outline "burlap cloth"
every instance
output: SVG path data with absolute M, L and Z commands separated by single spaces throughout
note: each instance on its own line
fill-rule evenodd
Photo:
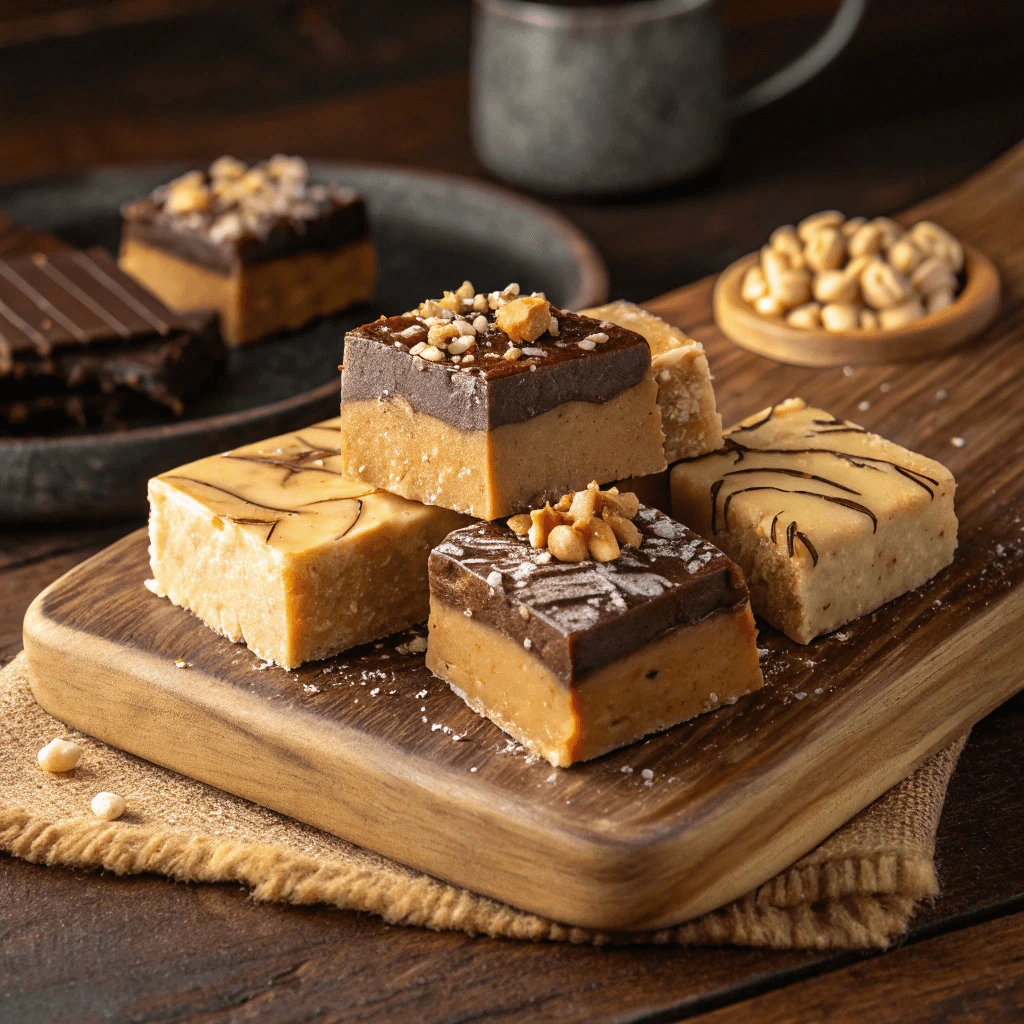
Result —
M 0 850 L 35 863 L 110 870 L 118 874 L 155 872 L 183 881 L 234 882 L 250 886 L 256 899 L 305 904 L 320 903 L 377 914 L 390 923 L 505 938 L 590 943 L 654 942 L 828 949 L 882 947 L 904 933 L 917 903 L 938 893 L 933 843 L 948 783 L 967 737 L 943 750 L 796 864 L 749 895 L 685 925 L 654 932 L 609 935 L 550 921 L 419 873 L 308 826 L 122 752 L 67 728 L 44 712 L 32 697 L 23 653 L 0 673 Z M 56 735 L 74 739 L 85 748 L 80 767 L 65 775 L 49 775 L 37 767 L 36 751 Z M 109 824 L 90 814 L 91 796 L 103 789 L 121 794 L 129 808 L 123 819 Z

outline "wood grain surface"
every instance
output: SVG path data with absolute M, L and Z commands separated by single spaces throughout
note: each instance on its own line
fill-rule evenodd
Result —
M 928 585 L 804 648 L 765 628 L 765 690 L 635 746 L 561 773 L 503 752 L 502 734 L 419 668 L 402 667 L 371 700 L 358 682 L 388 667 L 372 649 L 288 672 L 252 672 L 258 660 L 217 636 L 188 614 L 142 591 L 148 571 L 145 535 L 135 534 L 77 568 L 39 597 L 26 616 L 25 637 L 39 702 L 56 717 L 124 749 L 286 813 L 433 874 L 554 919 L 608 930 L 656 927 L 688 919 L 742 895 L 793 862 L 933 753 L 1024 686 L 1015 650 L 1024 604 L 1021 513 L 1024 509 L 1024 416 L 1017 383 L 1024 368 L 1022 333 L 1012 301 L 1024 285 L 1012 258 L 1020 243 L 1012 212 L 1024 199 L 1024 145 L 959 192 L 960 202 L 936 201 L 967 242 L 980 235 L 1007 279 L 1008 312 L 985 337 L 945 358 L 872 370 L 874 399 L 859 399 L 866 383 L 844 373 L 786 369 L 730 346 L 709 322 L 703 332 L 727 422 L 795 394 L 950 465 L 959 481 L 960 550 L 953 564 Z M 654 305 L 674 321 L 694 295 L 707 300 L 707 283 Z M 636 776 L 642 767 L 655 772 L 649 787 Z M 967 671 L 978 673 L 975 686 L 961 685 Z M 177 657 L 192 663 L 186 674 L 173 666 Z M 742 407 L 730 401 L 734 389 L 742 389 Z M 463 738 L 455 743 L 435 722 Z

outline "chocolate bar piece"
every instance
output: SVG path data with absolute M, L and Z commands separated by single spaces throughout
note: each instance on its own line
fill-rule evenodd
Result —
M 805 644 L 921 585 L 950 563 L 957 545 L 957 523 L 953 503 L 955 481 L 946 467 L 795 398 L 749 417 L 726 431 L 723 449 L 673 466 L 671 473 L 673 514 L 723 549 L 742 566 L 749 585 L 754 611 L 794 640 Z
M 649 346 L 639 334 L 549 306 L 543 295 L 519 296 L 517 284 L 502 293 L 480 294 L 467 281 L 457 292 L 423 303 L 417 311 L 364 325 L 347 335 L 342 383 L 342 448 L 347 472 L 406 497 L 491 519 L 515 512 L 596 480 L 606 481 L 658 472 L 666 467 Z
M 214 309 L 220 312 L 222 333 L 228 345 L 239 346 L 280 330 L 299 327 L 311 320 L 366 300 L 373 294 L 377 263 L 368 231 L 365 203 L 356 192 L 333 184 L 310 183 L 304 160 L 279 156 L 251 167 L 228 156 L 216 160 L 207 171 L 193 171 L 124 208 L 119 264 L 175 310 Z
M 119 270 L 103 249 L 81 252 L 69 249 L 0 262 L 0 416 L 17 429 L 72 423 L 109 425 L 123 414 L 183 413 L 186 404 L 209 388 L 222 366 L 225 353 L 212 315 L 176 315 Z
M 422 622 L 428 613 L 427 560 L 430 549 L 466 519 L 447 510 L 428 507 L 388 494 L 343 474 L 338 453 L 338 424 L 336 419 L 185 465 L 152 479 L 149 484 L 152 588 L 234 641 L 242 640 L 259 656 L 291 669 Z
M 626 528 L 620 515 L 603 518 L 623 540 L 621 548 L 607 545 L 586 515 L 574 525 L 551 525 L 550 508 L 532 513 L 534 527 L 551 528 L 544 547 L 537 549 L 515 520 L 476 524 L 454 532 L 430 554 L 430 607 L 427 665 L 471 706 L 556 767 L 589 759 L 734 700 L 764 685 L 758 663 L 755 626 L 741 572 L 721 551 L 661 513 L 641 506 Z M 590 536 L 579 552 L 572 554 L 572 534 Z

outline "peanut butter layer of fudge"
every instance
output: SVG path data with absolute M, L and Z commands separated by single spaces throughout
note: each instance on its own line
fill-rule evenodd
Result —
M 955 479 L 944 466 L 797 399 L 790 399 L 750 417 L 726 431 L 722 450 L 674 465 L 671 471 L 673 514 L 726 551 L 744 569 L 755 612 L 799 643 L 806 643 L 922 585 L 952 561 L 957 544 L 957 521 L 954 510 Z
M 430 549 L 466 521 L 465 517 L 388 494 L 343 474 L 337 446 L 338 422 L 334 420 L 185 465 L 152 479 L 149 484 L 152 591 L 193 612 L 209 626 L 233 641 L 244 641 L 256 655 L 287 668 L 329 656 L 424 621 L 428 611 L 427 560 Z
M 427 665 L 469 705 L 556 767 L 587 760 L 735 700 L 763 685 L 756 646 L 756 629 L 741 571 L 718 549 L 660 512 L 640 506 L 633 495 L 599 491 L 594 484 L 557 504 L 502 522 L 479 523 L 454 532 L 431 553 Z
M 300 158 L 277 156 L 251 167 L 230 157 L 220 157 L 205 171 L 193 171 L 124 207 L 119 265 L 177 310 L 212 308 L 220 312 L 222 332 L 228 345 L 239 346 L 280 330 L 300 327 L 313 318 L 333 313 L 370 298 L 376 282 L 376 259 L 368 231 L 365 203 L 356 192 L 333 184 L 310 182 L 306 164 Z
M 41 430 L 69 425 L 114 426 L 125 415 L 181 414 L 188 403 L 211 387 L 223 365 L 225 352 L 212 314 L 176 314 L 119 269 L 102 248 L 83 252 L 68 248 L 0 262 L 0 415 L 12 430 Z
M 658 387 L 658 401 L 661 411 L 666 457 L 669 462 L 715 450 L 722 445 L 722 420 L 718 412 L 708 363 L 703 346 L 663 320 L 634 303 L 619 300 L 605 305 L 582 310 L 581 314 L 634 331 L 647 340 L 652 352 L 652 368 Z
M 456 292 L 426 302 L 410 313 L 367 324 L 347 334 L 342 381 L 342 448 L 347 472 L 403 496 L 489 519 L 520 511 L 596 479 L 606 481 L 658 472 L 666 466 L 649 346 L 637 333 L 552 307 L 542 295 L 521 296 L 517 285 L 484 296 L 467 282 Z

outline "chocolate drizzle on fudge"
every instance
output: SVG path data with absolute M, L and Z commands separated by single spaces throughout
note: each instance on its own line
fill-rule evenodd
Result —
M 717 611 L 734 608 L 748 599 L 740 569 L 714 546 L 658 511 L 642 507 L 634 521 L 643 539 L 639 549 L 625 548 L 618 559 L 603 563 L 589 561 L 565 563 L 552 559 L 549 552 L 533 549 L 526 537 L 517 537 L 502 522 L 480 523 L 454 532 L 430 554 L 431 596 L 514 639 L 537 657 L 567 686 L 583 683 L 588 672 L 612 662 L 679 625 L 692 624 Z
M 651 356 L 646 339 L 632 331 L 552 307 L 550 313 L 557 323 L 557 335 L 547 333 L 519 349 L 495 323 L 495 311 L 466 314 L 470 321 L 481 315 L 487 320 L 486 330 L 476 332 L 473 362 L 431 362 L 409 351 L 428 338 L 429 328 L 423 317 L 408 315 L 378 320 L 346 334 L 347 367 L 342 375 L 342 402 L 400 396 L 417 412 L 425 413 L 462 430 L 487 430 L 511 423 L 523 422 L 570 401 L 604 403 L 641 382 L 649 371 Z M 607 339 L 599 344 L 586 341 L 599 333 Z M 519 353 L 514 359 L 504 357 L 511 348 Z
M 332 251 L 369 237 L 365 201 L 354 190 L 331 183 L 311 183 L 304 160 L 280 156 L 250 167 L 228 156 L 215 161 L 207 171 L 194 171 L 156 189 L 151 195 L 123 206 L 123 239 L 132 239 L 218 273 L 229 274 L 242 264 L 251 265 L 311 251 Z
M 678 461 L 675 465 L 715 458 L 729 459 L 733 467 L 753 457 L 772 456 L 771 464 L 724 471 L 710 486 L 710 522 L 712 535 L 729 531 L 729 510 L 734 499 L 743 493 L 768 491 L 806 496 L 846 508 L 866 517 L 871 522 L 873 534 L 878 530 L 878 515 L 857 498 L 863 497 L 860 491 L 830 477 L 785 465 L 785 461 L 808 455 L 823 455 L 838 460 L 840 467 L 877 472 L 893 472 L 926 492 L 930 500 L 934 500 L 934 487 L 938 486 L 937 480 L 909 466 L 875 456 L 823 447 L 763 448 L 736 440 L 735 435 L 755 431 L 769 423 L 780 406 L 771 406 L 766 414 L 748 424 L 741 424 L 728 431 L 722 449 Z M 861 426 L 832 417 L 811 420 L 812 430 L 801 436 L 808 438 L 845 434 L 873 435 Z M 815 567 L 820 559 L 812 540 L 792 520 L 787 526 L 785 535 L 788 557 L 795 557 L 797 540 L 803 545 Z M 726 488 L 735 478 L 750 474 L 784 478 L 778 483 Z M 793 478 L 807 480 L 844 493 L 838 494 L 781 485 Z M 777 524 L 786 511 L 781 509 L 771 520 L 770 539 L 773 545 L 778 543 Z
M 224 363 L 224 349 L 212 314 L 177 315 L 120 270 L 101 248 L 83 252 L 70 249 L 0 262 L 0 411 L 12 425 L 30 424 L 42 417 L 61 417 L 80 423 L 106 423 L 125 409 L 139 412 L 161 408 L 179 416 L 187 403 L 208 388 Z

